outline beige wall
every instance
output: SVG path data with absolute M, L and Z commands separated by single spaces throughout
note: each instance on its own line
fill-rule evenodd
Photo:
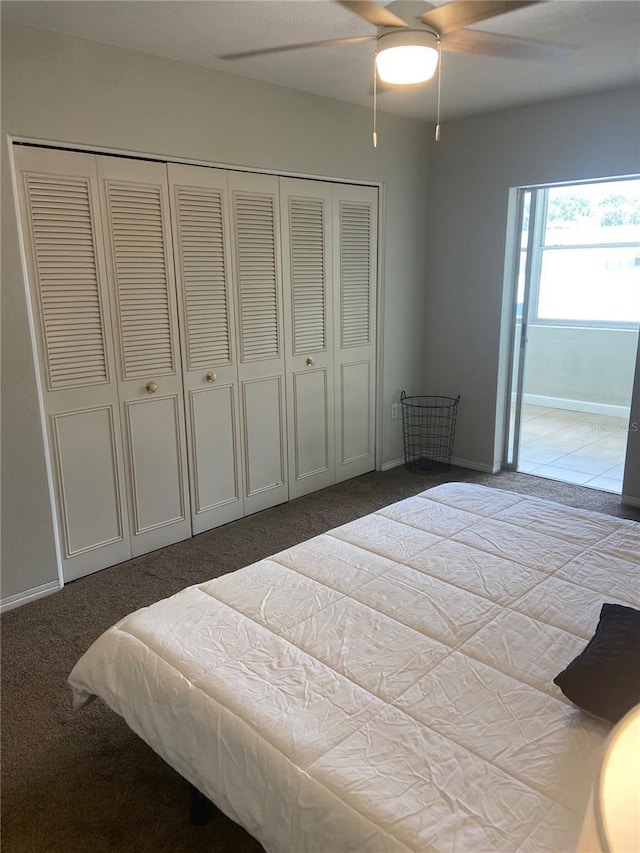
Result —
M 540 325 L 530 324 L 528 328 L 528 337 L 524 386 L 525 394 L 625 407 L 629 408 L 633 384 L 638 336 L 638 330 L 554 325 Z
M 455 456 L 490 467 L 501 462 L 501 430 L 505 401 L 505 385 L 508 371 L 506 337 L 510 327 L 503 298 L 504 263 L 509 189 L 515 187 L 640 173 L 640 89 L 628 88 L 495 112 L 443 123 L 441 142 L 434 147 L 430 163 L 427 298 L 425 381 L 432 393 L 461 394 Z M 625 479 L 626 494 L 640 498 L 640 465 Z M 635 411 L 640 411 L 640 375 L 637 371 L 633 395 Z M 630 435 L 629 446 L 637 459 L 640 432 Z
M 11 135 L 300 174 L 380 182 L 386 186 L 386 240 L 382 390 L 383 407 L 382 461 L 397 458 L 402 452 L 400 421 L 390 421 L 390 407 L 404 388 L 420 385 L 424 359 L 427 174 L 430 128 L 419 122 L 381 114 L 379 122 L 379 148 L 374 151 L 370 145 L 371 115 L 367 109 L 144 54 L 29 28 L 7 25 L 2 30 L 2 122 L 4 155 L 7 135 Z M 7 157 L 3 162 L 2 355 L 2 474 L 2 599 L 53 581 L 57 576 L 35 377 Z

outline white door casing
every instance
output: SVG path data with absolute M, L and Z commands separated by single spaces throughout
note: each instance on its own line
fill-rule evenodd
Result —
M 335 422 L 336 458 L 336 483 L 370 471 L 375 468 L 376 315 L 377 261 L 377 188 L 344 184 L 333 184 L 333 257 L 334 285 L 336 418 Z
M 18 193 L 34 331 L 47 434 L 46 438 L 56 498 L 55 512 L 61 546 L 62 570 L 65 582 L 125 560 L 131 556 L 116 375 L 100 217 L 95 159 L 94 155 L 15 146 Z
M 193 530 L 195 534 L 243 516 L 242 469 L 238 403 L 238 379 L 230 240 L 228 174 L 223 170 L 204 167 L 169 164 L 168 168 L 181 342 Z
M 166 172 L 166 164 L 99 156 L 97 162 L 106 251 L 106 258 L 118 374 L 118 389 L 124 438 L 132 555 L 135 556 L 191 536 L 191 527 L 184 418 L 184 406 Z
M 229 171 L 229 186 L 232 202 L 232 219 L 234 235 L 234 266 L 236 281 L 236 307 L 239 355 L 240 411 L 244 465 L 244 514 L 256 512 L 288 500 L 288 485 L 286 449 L 287 435 L 283 338 L 282 333 L 282 284 L 280 260 L 278 190 L 278 177 Z
M 286 380 L 288 426 L 289 494 L 290 500 L 335 483 L 333 315 L 331 239 L 332 187 L 326 182 L 280 178 L 280 184 Z

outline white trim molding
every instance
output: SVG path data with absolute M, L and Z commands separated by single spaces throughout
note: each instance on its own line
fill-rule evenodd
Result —
M 637 497 L 629 495 L 622 494 L 621 497 L 622 502 L 631 506 L 640 507 L 640 497 Z
M 386 471 L 404 465 L 404 457 L 399 457 L 394 459 L 383 462 L 379 469 L 382 471 Z
M 480 472 L 493 474 L 498 473 L 501 469 L 500 463 L 489 464 L 457 457 L 453 457 L 452 464 L 459 467 L 475 470 Z
M 5 598 L 0 600 L 0 613 L 3 613 L 22 605 L 46 596 L 60 590 L 63 586 L 57 581 L 52 581 Z
M 630 418 L 630 408 L 625 406 L 594 402 L 584 401 L 539 395 L 529 394 L 524 393 L 524 400 L 525 404 L 559 409 L 626 418 Z

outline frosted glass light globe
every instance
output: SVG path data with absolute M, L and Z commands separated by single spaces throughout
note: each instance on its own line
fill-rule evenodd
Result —
M 435 46 L 437 42 L 436 36 L 426 31 L 403 31 L 385 34 L 377 40 L 376 68 L 380 79 L 391 84 L 405 85 L 425 82 L 433 77 L 438 64 L 438 52 Z

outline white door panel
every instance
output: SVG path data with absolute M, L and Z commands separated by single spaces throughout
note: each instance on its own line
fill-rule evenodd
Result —
M 341 364 L 340 383 L 340 406 L 341 420 L 338 432 L 341 437 L 339 452 L 339 465 L 345 466 L 365 460 L 366 464 L 370 464 L 373 449 L 372 418 L 371 406 L 372 396 L 371 365 L 370 361 Z
M 376 295 L 377 267 L 377 188 L 334 184 L 333 191 L 333 231 L 334 309 L 336 342 L 335 351 L 335 376 L 339 390 L 336 396 L 336 478 L 338 482 L 373 470 L 375 466 L 375 446 Z
M 148 400 L 136 400 L 125 403 L 126 423 L 132 478 L 134 533 L 139 535 L 184 519 L 185 515 L 185 506 L 180 486 L 183 480 L 182 461 L 182 449 L 179 442 L 179 407 L 181 402 L 174 396 L 163 396 Z
M 188 419 L 191 425 L 191 445 L 194 453 L 192 473 L 193 480 L 192 499 L 194 534 L 211 528 L 211 520 L 215 512 L 215 524 L 221 524 L 238 518 L 238 512 L 242 507 L 242 497 L 240 489 L 240 451 L 237 440 L 238 428 L 236 413 L 237 407 L 235 384 L 188 391 L 189 411 Z
M 182 373 L 180 358 L 172 248 L 169 224 L 166 170 L 165 164 L 98 156 L 97 161 L 105 234 L 107 269 L 109 275 L 114 337 L 117 342 L 118 392 L 125 425 L 127 476 L 130 510 L 132 555 L 138 555 L 191 536 L 191 524 L 188 489 Z
M 333 460 L 333 423 L 329 416 L 328 393 L 329 378 L 327 368 L 300 371 L 292 375 L 292 407 L 293 435 L 294 475 L 297 482 L 332 474 L 331 467 Z M 317 488 L 317 478 L 312 488 Z
M 317 181 L 280 178 L 284 298 L 285 354 L 289 433 L 288 456 L 290 476 L 289 490 L 291 499 L 335 483 L 333 308 L 331 253 L 332 184 Z
M 244 502 L 240 487 L 242 476 L 238 404 L 238 373 L 234 315 L 232 266 L 230 255 L 229 195 L 227 173 L 223 170 L 192 166 L 169 164 L 168 168 L 182 349 L 183 379 L 187 405 L 186 409 L 193 533 L 198 533 L 244 516 Z
M 230 172 L 228 177 L 232 203 L 232 220 L 234 236 L 234 267 L 236 280 L 237 320 L 239 351 L 238 373 L 241 389 L 241 429 L 243 437 L 245 474 L 244 479 L 244 506 L 246 515 L 283 502 L 289 499 L 286 452 L 287 432 L 284 373 L 284 352 L 282 328 L 282 280 L 280 266 L 278 179 L 273 176 Z
M 258 511 L 274 505 L 274 492 L 276 496 L 276 503 L 280 502 L 278 496 L 286 485 L 285 480 L 286 470 L 284 400 L 283 378 L 280 375 L 249 380 L 242 383 L 245 454 L 246 478 L 245 489 L 246 498 L 251 500 L 252 511 Z
M 131 556 L 115 360 L 112 338 L 95 159 L 94 155 L 19 146 L 14 147 L 18 193 L 38 363 L 47 428 L 47 439 L 56 495 L 55 514 L 59 531 L 64 581 L 68 581 L 125 560 Z
M 120 497 L 121 485 L 118 480 L 113 406 L 96 408 L 52 415 L 51 419 L 60 496 L 59 505 L 64 533 L 63 546 L 65 558 L 77 557 L 86 551 L 123 540 L 123 515 Z

